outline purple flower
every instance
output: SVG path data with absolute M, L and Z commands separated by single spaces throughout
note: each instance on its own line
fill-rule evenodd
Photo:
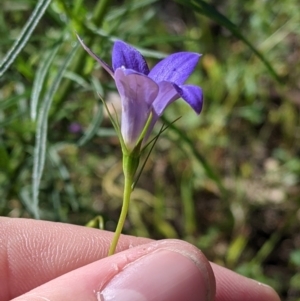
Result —
M 69 132 L 74 133 L 72 134 L 77 134 L 82 132 L 82 127 L 80 123 L 76 122 L 72 122 L 69 126 L 68 128 Z
M 114 79 L 121 98 L 122 105 L 121 128 L 122 137 L 128 150 L 133 150 L 137 144 L 141 134 L 152 112 L 152 118 L 143 142 L 144 143 L 152 130 L 154 125 L 169 104 L 181 97 L 192 107 L 197 114 L 201 113 L 203 102 L 203 94 L 201 88 L 193 85 L 184 85 L 185 82 L 194 70 L 198 62 L 201 55 L 196 53 L 186 52 L 180 52 L 171 55 L 161 61 L 150 71 L 144 58 L 136 49 L 121 41 L 115 41 L 112 56 L 112 68 L 88 48 L 78 36 L 80 42 L 83 47 Z

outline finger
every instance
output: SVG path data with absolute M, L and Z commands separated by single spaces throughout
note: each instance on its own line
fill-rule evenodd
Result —
M 216 277 L 216 286 L 217 288 L 215 301 L 254 301 L 280 301 L 280 299 L 276 292 L 270 287 L 266 285 L 251 279 L 244 277 L 218 265 L 211 263 L 212 268 Z
M 89 228 L 57 223 L 52 223 L 40 221 L 4 218 L 0 218 L 0 300 L 6 301 L 56 277 L 84 265 L 106 256 L 112 233 Z M 263 286 L 259 286 L 251 280 L 238 275 L 224 268 L 213 265 L 214 270 L 217 281 L 217 297 L 216 301 L 224 301 L 231 300 L 231 294 L 236 296 L 234 300 L 245 300 L 239 296 L 243 295 L 245 289 L 251 300 L 260 300 L 255 298 L 251 299 L 252 293 L 258 295 L 262 296 L 262 300 L 279 300 L 274 291 Z M 125 249 L 130 247 L 148 242 L 150 240 L 127 236 L 123 236 L 117 250 Z M 233 290 L 230 283 L 237 284 Z M 241 279 L 242 286 L 241 287 L 239 279 Z
M 210 264 L 199 250 L 191 245 L 182 241 L 174 240 L 163 240 L 165 241 L 154 242 L 133 248 L 95 262 L 68 273 L 41 286 L 24 295 L 12 300 L 15 301 L 29 301 L 46 300 L 57 301 L 74 300 L 72 301 L 90 300 L 107 301 L 111 300 L 118 301 L 180 301 L 184 300 L 195 301 L 213 301 L 215 292 L 215 282 L 212 270 Z
M 72 225 L 26 219 L 18 219 L 6 218 L 0 217 L 0 300 L 5 301 L 9 300 L 59 276 L 80 267 L 107 256 L 109 245 L 113 234 L 109 232 L 105 231 Z M 127 236 L 122 236 L 118 245 L 117 251 L 119 251 L 148 242 L 151 240 Z

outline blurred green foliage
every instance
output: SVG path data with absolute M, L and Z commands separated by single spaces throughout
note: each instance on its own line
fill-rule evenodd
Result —
M 135 189 L 125 233 L 155 238 L 176 237 L 187 240 L 201 248 L 210 260 L 271 285 L 281 294 L 283 300 L 300 300 L 300 210 L 300 81 L 300 25 L 299 2 L 295 0 L 205 2 L 196 0 L 174 1 L 141 0 L 137 1 L 63 1 L 3 0 L 0 13 L 0 146 L 0 214 L 13 217 L 32 217 L 79 224 L 100 222 L 105 229 L 114 230 L 121 206 L 122 186 L 121 155 L 118 141 L 99 100 L 99 93 L 108 103 L 118 108 L 119 101 L 113 81 L 77 44 L 75 32 L 105 61 L 110 62 L 112 44 L 115 39 L 122 39 L 140 49 L 151 66 L 169 53 L 185 50 L 202 53 L 203 57 L 190 82 L 203 88 L 205 96 L 204 111 L 197 117 L 180 99 L 165 112 L 164 123 L 170 123 L 179 116 L 183 117 L 167 130 L 159 140 Z

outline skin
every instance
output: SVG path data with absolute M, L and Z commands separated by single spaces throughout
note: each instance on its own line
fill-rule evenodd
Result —
M 193 300 L 238 301 L 279 301 L 279 297 L 273 289 L 257 282 L 239 275 L 227 269 L 208 262 L 204 255 L 195 247 L 183 241 L 175 240 L 154 241 L 147 239 L 122 235 L 115 255 L 107 257 L 107 253 L 113 233 L 74 225 L 24 219 L 17 219 L 0 217 L 0 300 L 4 301 L 11 300 L 33 301 L 42 300 L 52 301 L 69 300 L 75 301 L 84 300 L 104 301 L 109 300 L 172 301 Z

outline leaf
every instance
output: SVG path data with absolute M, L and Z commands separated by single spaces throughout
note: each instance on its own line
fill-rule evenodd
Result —
M 53 50 L 48 52 L 42 59 L 39 65 L 39 67 L 36 73 L 33 85 L 31 97 L 30 102 L 30 116 L 33 122 L 37 119 L 36 118 L 38 107 L 38 100 L 48 72 L 52 62 L 60 46 L 56 46 Z
M 69 54 L 65 60 L 61 67 L 58 71 L 54 81 L 46 93 L 40 108 L 37 123 L 37 128 L 35 145 L 34 152 L 33 170 L 32 179 L 32 200 L 34 211 L 34 217 L 38 219 L 39 217 L 39 212 L 38 208 L 39 200 L 38 198 L 39 194 L 39 188 L 45 162 L 46 148 L 47 135 L 48 123 L 48 117 L 50 108 L 55 94 L 58 88 L 63 77 L 64 72 L 73 58 L 75 53 L 78 48 L 78 43 Z
M 23 29 L 20 35 L 4 58 L 0 65 L 0 76 L 1 78 L 7 69 L 8 69 L 25 46 L 31 35 L 33 31 L 37 25 L 51 1 L 52 0 L 40 0 L 37 4 L 32 14 L 23 28 Z
M 215 7 L 201 0 L 175 0 L 185 6 L 191 8 L 195 11 L 213 20 L 226 28 L 234 35 L 245 43 L 253 52 L 265 65 L 272 76 L 279 82 L 281 82 L 280 76 L 276 72 L 268 60 L 264 57 L 262 53 L 255 48 L 252 44 L 241 32 L 238 27 L 222 14 L 218 11 L 217 11 Z

